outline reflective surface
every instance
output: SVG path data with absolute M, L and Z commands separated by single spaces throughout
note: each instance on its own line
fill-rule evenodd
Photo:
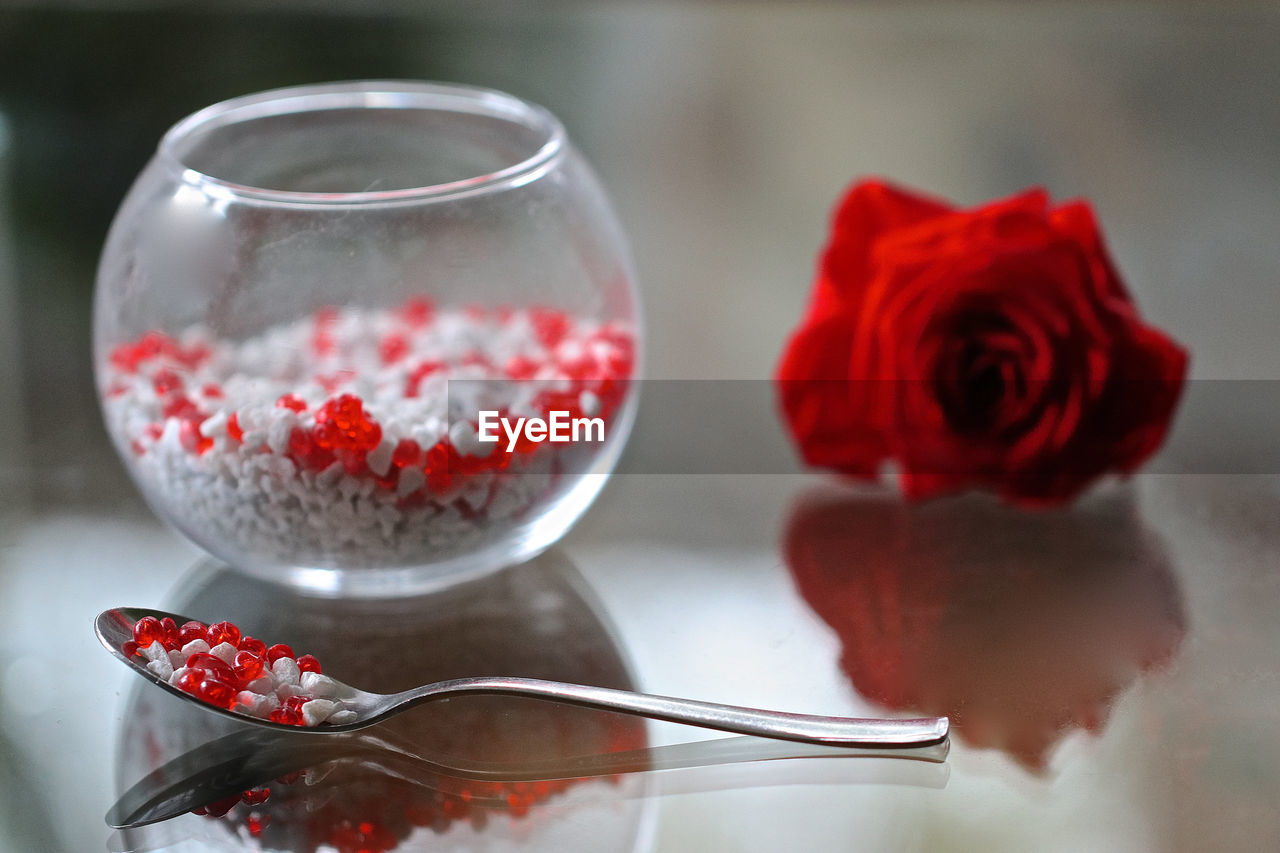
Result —
M 831 202 L 854 174 L 882 173 L 969 204 L 1041 182 L 1057 197 L 1090 196 L 1143 313 L 1190 348 L 1195 378 L 1157 473 L 1098 489 L 1070 513 L 1017 516 L 978 498 L 903 509 L 884 491 L 843 487 L 820 476 L 616 476 L 561 547 L 583 578 L 593 627 L 565 631 L 563 607 L 539 608 L 541 592 L 494 598 L 490 615 L 525 613 L 524 642 L 487 635 L 469 617 L 449 644 L 365 641 L 349 629 L 368 620 L 298 603 L 278 613 L 257 589 L 205 586 L 186 572 L 199 556 L 143 509 L 99 432 L 88 378 L 87 307 L 67 293 L 90 282 L 101 229 L 85 236 L 83 278 L 49 228 L 83 215 L 56 193 L 36 205 L 33 187 L 59 187 L 59 170 L 26 168 L 52 145 L 23 105 L 62 84 L 46 64 L 27 98 L 4 101 L 13 138 L 23 144 L 22 195 L 0 189 L 26 225 L 3 240 L 21 253 L 9 292 L 17 294 L 23 347 L 20 398 L 0 434 L 7 483 L 0 546 L 0 850 L 82 851 L 127 846 L 102 820 L 119 796 L 154 767 L 220 733 L 138 720 L 135 677 L 104 656 L 90 631 L 94 613 L 125 601 L 311 629 L 352 667 L 387 673 L 403 660 L 477 673 L 473 642 L 510 652 L 503 669 L 534 671 L 550 650 L 568 672 L 624 675 L 640 690 L 818 714 L 951 714 L 957 730 L 947 762 L 748 762 L 575 784 L 517 818 L 499 810 L 481 830 L 468 821 L 403 836 L 423 849 L 591 849 L 592 843 L 665 851 L 835 849 L 902 851 L 1250 851 L 1280 848 L 1280 528 L 1280 478 L 1257 455 L 1275 446 L 1275 413 L 1255 404 L 1243 379 L 1271 385 L 1280 368 L 1273 318 L 1279 313 L 1280 119 L 1269 104 L 1280 61 L 1272 6 L 1178 8 L 1131 6 L 634 5 L 572 6 L 484 24 L 461 14 L 396 27 L 421 66 L 396 66 L 395 75 L 461 79 L 517 92 L 557 112 L 613 191 L 646 287 L 649 377 L 766 378 L 800 310 Z M 655 470 L 668 453 L 738 442 L 744 455 L 790 455 L 769 405 L 696 434 L 672 435 L 642 406 L 623 470 Z M 412 799 L 430 788 L 402 762 L 394 778 L 363 764 L 345 769 L 344 808 L 366 783 Z M 138 846 L 181 848 L 197 831 L 226 844 L 230 822 L 192 815 L 151 829 Z M 555 746 L 543 733 L 521 739 L 459 738 L 456 747 Z M 330 20 L 323 31 L 362 44 L 370 26 Z M 688 731 L 645 727 L 653 749 L 688 740 Z M 455 611 L 447 606 L 407 618 L 406 636 Z M 73 43 L 113 43 L 138 17 Z M 606 731 L 584 724 L 570 735 L 596 746 Z M 138 133 L 144 146 L 185 107 Z M 405 715 L 425 736 L 449 741 L 424 719 Z M 1205 402 L 1203 379 L 1234 391 Z M 118 92 L 104 126 L 123 120 Z M 237 91 L 202 92 L 190 108 Z M 40 49 L 0 53 L 35 63 Z M 294 42 L 266 21 L 277 47 Z M 569 648 L 536 639 L 580 636 Z M 293 80 L 255 80 L 246 91 Z

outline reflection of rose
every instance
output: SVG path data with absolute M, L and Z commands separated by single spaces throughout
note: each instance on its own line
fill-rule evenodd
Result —
M 1094 478 L 1108 471 L 1132 472 L 1160 446 L 1180 392 L 1187 359 L 1185 352 L 1162 333 L 1144 324 L 1110 261 L 1089 205 L 1077 201 L 1053 208 L 1039 189 L 965 212 L 874 180 L 855 185 L 838 208 L 807 316 L 789 342 L 778 370 L 782 410 L 807 462 L 855 476 L 874 477 L 888 459 L 901 465 L 901 488 L 914 498 L 975 486 L 991 489 L 1017 504 L 1055 503 L 1071 499 Z
M 1115 697 L 1142 672 L 1171 658 L 1185 630 L 1181 599 L 1161 548 L 1122 502 L 1096 501 L 1067 513 L 1021 515 L 975 498 L 917 506 L 836 491 L 804 495 L 789 520 L 785 546 L 789 565 L 802 596 L 837 633 L 843 644 L 841 665 L 860 695 L 895 710 L 950 716 L 957 736 L 974 745 L 1002 749 L 1030 768 L 1041 768 L 1053 744 L 1073 728 L 1099 729 Z

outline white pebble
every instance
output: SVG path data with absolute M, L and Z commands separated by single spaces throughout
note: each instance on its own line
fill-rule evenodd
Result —
M 397 483 L 396 495 L 402 498 L 418 490 L 424 485 L 426 478 L 423 470 L 416 467 L 411 468 L 407 467 L 401 470 Z
M 296 685 L 300 684 L 300 671 L 295 660 L 288 657 L 281 657 L 272 664 L 272 673 L 279 684 L 289 684 Z
M 163 658 L 167 660 L 168 654 L 163 644 L 157 640 L 141 651 L 144 657 L 153 662 Z
M 318 698 L 333 698 L 339 693 L 339 683 L 325 674 L 313 672 L 303 672 L 300 677 L 300 683 L 303 693 Z
M 273 676 L 268 672 L 264 672 L 264 674 L 245 685 L 247 689 L 260 694 L 273 694 L 276 688 L 276 682 Z
M 306 695 L 305 692 L 299 684 L 287 683 L 280 683 L 275 690 L 275 695 L 282 701 L 295 696 Z
M 202 639 L 196 639 L 189 642 L 181 648 L 181 652 L 184 656 L 184 660 L 194 654 L 201 653 L 210 653 L 210 648 L 207 642 Z
M 347 709 L 333 713 L 327 720 L 327 722 L 334 725 L 344 725 L 350 723 L 355 722 L 357 718 L 356 712 L 352 710 Z
M 182 654 L 181 650 L 173 650 L 168 652 L 167 656 L 172 668 L 175 669 L 184 666 L 188 656 Z
M 336 706 L 334 702 L 324 699 L 314 699 L 303 704 L 301 708 L 304 724 L 308 726 L 315 726 L 329 718 Z
M 385 476 L 390 469 L 394 448 L 394 443 L 384 438 L 377 448 L 367 454 L 366 463 L 371 472 L 379 476 Z
M 167 656 L 153 660 L 147 664 L 147 669 L 163 680 L 168 681 L 173 675 L 174 669 Z
M 210 649 L 209 654 L 221 660 L 229 665 L 233 663 L 234 658 L 238 650 L 237 647 L 226 642 L 222 642 Z
M 210 438 L 221 438 L 227 434 L 227 427 L 228 417 L 225 412 L 219 411 L 203 421 L 200 425 L 199 431 L 204 436 Z

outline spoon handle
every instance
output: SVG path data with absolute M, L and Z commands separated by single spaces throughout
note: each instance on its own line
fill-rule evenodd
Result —
M 743 707 L 537 679 L 508 677 L 477 677 L 440 682 L 391 696 L 385 714 L 427 701 L 466 694 L 503 694 L 535 698 L 747 735 L 812 744 L 869 748 L 907 748 L 939 743 L 948 736 L 949 722 L 946 717 L 897 720 L 849 718 L 800 714 Z

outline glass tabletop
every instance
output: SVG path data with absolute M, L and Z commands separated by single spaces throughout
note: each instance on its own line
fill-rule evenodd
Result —
M 1275 466 L 1277 343 L 1280 113 L 1266 109 L 1280 61 L 1273 7 L 1189 10 L 1149 4 L 1086 7 L 638 4 L 554 5 L 492 23 L 444 13 L 394 22 L 415 45 L 454 45 L 448 64 L 400 69 L 400 76 L 443 76 L 517 91 L 560 114 L 611 191 L 636 253 L 648 333 L 640 415 L 619 471 L 568 536 L 534 561 L 422 597 L 353 603 L 310 599 L 230 573 L 161 524 L 144 506 L 108 448 L 91 388 L 87 342 L 75 334 L 89 307 L 72 295 L 55 304 L 42 283 L 68 275 L 60 244 L 32 225 L 41 102 L 56 118 L 59 101 L 0 99 L 10 132 L 0 186 L 0 335 L 8 428 L 0 436 L 0 850 L 521 850 L 1252 851 L 1280 845 L 1280 631 L 1274 615 L 1280 603 L 1280 469 Z M 1020 512 L 979 494 L 910 505 L 891 490 L 800 470 L 778 417 L 768 376 L 803 308 L 832 203 L 861 174 L 883 174 L 968 205 L 1041 183 L 1059 197 L 1090 197 L 1142 312 L 1192 352 L 1192 377 L 1166 448 L 1138 477 L 1100 483 L 1068 510 Z M 950 717 L 950 749 L 923 755 L 821 755 L 769 749 L 684 726 L 510 700 L 469 700 L 413 710 L 356 738 L 322 747 L 264 742 L 147 685 L 102 651 L 91 631 L 94 614 L 117 605 L 158 607 L 297 637 L 341 679 L 379 690 L 463 675 L 528 675 L 778 710 L 847 716 Z M 255 759 L 248 789 L 270 796 L 119 832 L 103 819 L 117 803 L 152 806 L 250 777 L 200 774 Z M 68 17 L 8 17 L 16 32 L 78 32 Z M 485 777 L 495 763 L 543 770 L 521 779 Z M 481 48 L 497 42 L 525 65 L 512 71 Z

